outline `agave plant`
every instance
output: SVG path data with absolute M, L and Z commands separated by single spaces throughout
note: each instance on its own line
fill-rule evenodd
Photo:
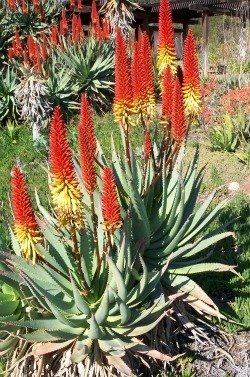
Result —
M 0 20 L 0 24 L 3 30 L 3 36 L 8 35 L 12 35 L 14 31 L 18 28 L 21 33 L 23 37 L 29 35 L 35 35 L 49 28 L 50 23 L 49 22 L 58 16 L 62 8 L 62 4 L 60 2 L 52 0 L 47 0 L 38 2 L 37 9 L 35 5 L 25 0 L 21 4 L 17 2 L 15 4 L 15 8 L 10 10 L 8 3 L 10 2 L 7 0 L 3 0 L 4 4 L 4 10 L 2 16 Z M 27 8 L 27 11 L 24 11 L 23 4 L 26 4 Z
M 192 90 L 187 90 L 186 83 L 184 99 L 180 80 L 172 74 L 170 67 L 163 81 L 163 110 L 161 120 L 156 132 L 152 118 L 152 109 L 155 103 L 153 89 L 153 75 L 146 40 L 141 36 L 136 46 L 140 62 L 137 66 L 134 52 L 133 81 L 130 75 L 130 64 L 122 32 L 118 30 L 115 49 L 115 81 L 114 114 L 121 133 L 122 149 L 118 152 L 111 137 L 111 158 L 106 158 L 95 136 L 92 114 L 86 94 L 81 96 L 81 110 L 78 131 L 78 144 L 79 158 L 73 157 L 67 137 L 67 132 L 60 107 L 54 108 L 50 129 L 50 147 L 48 179 L 51 198 L 50 211 L 41 205 L 38 194 L 35 193 L 38 211 L 35 216 L 25 182 L 24 174 L 19 164 L 12 169 L 11 199 L 14 221 L 11 232 L 13 252 L 0 251 L 0 259 L 7 273 L 0 272 L 0 280 L 8 285 L 17 284 L 21 287 L 29 309 L 30 317 L 3 323 L 13 333 L 23 328 L 19 337 L 31 345 L 28 357 L 11 366 L 21 376 L 27 371 L 36 370 L 49 359 L 45 367 L 47 373 L 55 374 L 55 369 L 61 373 L 67 367 L 70 375 L 112 376 L 115 368 L 116 375 L 141 375 L 135 356 L 141 358 L 145 354 L 155 359 L 171 361 L 171 357 L 157 349 L 157 345 L 164 342 L 161 337 L 158 342 L 148 342 L 156 346 L 153 350 L 143 339 L 150 338 L 148 332 L 156 327 L 167 314 L 170 307 L 178 319 L 196 335 L 203 335 L 199 327 L 192 326 L 190 321 L 210 315 L 224 318 L 212 300 L 195 281 L 195 273 L 234 271 L 232 266 L 206 261 L 219 240 L 232 236 L 232 232 L 223 232 L 225 225 L 212 231 L 207 228 L 224 207 L 227 201 L 218 204 L 214 209 L 208 209 L 214 197 L 214 191 L 202 204 L 198 202 L 202 173 L 197 173 L 198 151 L 186 170 L 183 165 L 188 127 L 191 117 L 185 111 L 185 106 L 192 111 L 192 122 L 197 115 L 199 106 L 190 106 L 196 100 L 199 105 L 196 64 L 190 65 L 188 72 L 189 84 Z M 140 125 L 143 136 L 143 146 L 133 150 L 130 138 L 130 130 L 135 124 Z M 188 315 L 188 306 L 197 311 L 197 315 Z M 194 59 L 194 45 L 190 44 L 191 55 Z M 136 89 L 136 102 L 132 92 L 132 87 Z M 36 358 L 32 364 L 30 357 Z M 43 357 L 49 353 L 51 358 Z
M 47 342 L 46 346 L 41 345 L 33 351 L 33 355 L 41 355 L 67 347 L 71 348 L 71 361 L 80 364 L 79 368 L 92 368 L 92 359 L 96 364 L 103 362 L 108 371 L 108 365 L 112 365 L 119 371 L 128 375 L 132 373 L 128 365 L 121 359 L 129 349 L 132 353 L 145 354 L 161 360 L 170 361 L 171 357 L 151 349 L 138 337 L 154 328 L 164 315 L 169 299 L 165 300 L 159 282 L 165 268 L 148 270 L 143 258 L 143 245 L 132 239 L 134 235 L 133 227 L 139 217 L 136 196 L 131 196 L 131 202 L 126 211 L 121 211 L 118 201 L 114 179 L 111 169 L 107 166 L 100 168 L 102 179 L 98 180 L 86 170 L 82 170 L 76 161 L 74 167 L 66 137 L 66 130 L 58 107 L 52 118 L 50 142 L 51 154 L 50 184 L 52 200 L 57 216 L 56 218 L 42 206 L 37 195 L 37 203 L 40 214 L 38 218 L 34 216 L 26 188 L 23 174 L 19 166 L 14 167 L 12 174 L 12 203 L 14 218 L 14 230 L 12 237 L 14 254 L 1 252 L 1 261 L 11 273 L 1 273 L 1 280 L 19 282 L 24 289 L 32 315 L 30 320 L 13 320 L 7 323 L 14 329 L 24 328 L 29 331 L 18 335 L 29 342 Z M 88 129 L 84 128 L 87 123 L 83 120 L 79 127 L 79 142 L 82 167 L 91 169 L 91 161 L 94 157 L 94 140 L 91 136 L 91 125 L 87 116 Z M 83 199 L 77 181 L 83 173 L 82 189 Z M 19 365 L 19 372 L 21 376 L 24 369 Z M 135 191 L 134 185 L 131 181 L 131 190 Z M 96 375 L 102 376 L 102 368 Z M 86 143 L 91 150 L 85 149 Z M 102 158 L 102 165 L 106 162 Z
M 18 83 L 17 80 L 17 75 L 14 69 L 7 67 L 8 68 L 3 68 L 1 72 L 0 91 L 0 122 L 1 122 L 5 121 L 7 117 L 16 117 L 17 113 L 16 103 L 15 98 L 15 91 Z
M 66 66 L 71 75 L 72 79 L 78 87 L 80 93 L 86 92 L 91 103 L 95 110 L 102 112 L 110 108 L 112 102 L 114 82 L 114 50 L 112 41 L 98 41 L 90 37 L 84 41 L 82 45 L 70 46 L 65 46 L 65 51 L 60 54 L 60 64 Z

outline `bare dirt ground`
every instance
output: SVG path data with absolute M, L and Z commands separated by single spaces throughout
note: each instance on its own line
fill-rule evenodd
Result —
M 230 335 L 222 335 L 211 340 L 211 343 L 207 341 L 202 344 L 201 343 L 197 344 L 193 343 L 192 348 L 195 354 L 195 361 L 192 365 L 192 370 L 195 376 L 196 377 L 204 377 L 208 376 L 215 377 L 250 377 L 250 332 L 239 332 L 241 333 Z

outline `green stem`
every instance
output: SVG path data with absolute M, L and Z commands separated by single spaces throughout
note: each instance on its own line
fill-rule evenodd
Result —
M 76 234 L 76 230 L 74 225 L 72 225 L 71 228 L 71 233 L 73 244 L 73 251 L 75 258 L 75 259 L 77 266 L 78 272 L 83 284 L 87 290 L 88 291 L 89 291 L 89 287 L 86 281 L 82 270 L 81 263 L 81 258 L 80 253 L 78 247 L 77 239 Z M 87 292 L 84 293 L 87 295 Z
M 93 193 L 90 193 L 91 210 L 93 226 L 93 230 L 94 242 L 97 258 L 97 262 L 99 265 L 100 261 L 100 257 L 99 250 L 98 239 L 97 226 L 95 210 L 94 203 L 94 198 Z

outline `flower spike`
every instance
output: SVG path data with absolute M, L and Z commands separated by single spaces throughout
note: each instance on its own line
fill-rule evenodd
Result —
M 96 187 L 96 173 L 95 168 L 94 161 L 96 150 L 96 140 L 94 130 L 92 115 L 87 97 L 84 93 L 81 98 L 81 111 L 79 124 L 78 129 L 78 136 L 80 156 L 80 162 L 83 181 L 87 192 L 92 195 Z
M 131 79 L 131 75 L 129 61 L 127 53 L 127 47 L 123 36 L 121 30 L 117 27 L 117 31 L 115 47 L 115 88 L 114 109 L 114 113 L 116 121 L 124 124 L 126 120 L 133 110 L 133 100 Z
M 162 95 L 162 119 L 169 124 L 170 124 L 171 120 L 172 108 L 173 97 L 174 79 L 172 72 L 169 66 L 164 70 L 163 76 Z
M 22 254 L 27 261 L 32 260 L 33 264 L 35 264 L 37 256 L 41 256 L 41 255 L 37 248 L 37 244 L 42 243 L 42 236 L 38 226 L 38 224 L 33 211 L 28 193 L 26 184 L 24 176 L 19 166 L 17 165 L 12 169 L 11 176 L 11 200 L 13 212 L 14 220 L 14 234 L 16 239 L 20 246 Z
M 196 122 L 198 118 L 201 108 L 201 93 L 199 77 L 198 62 L 196 53 L 196 49 L 194 36 L 191 30 L 189 30 L 185 41 L 184 50 L 184 56 L 183 60 L 184 66 L 184 74 L 183 91 L 185 110 L 186 115 L 191 121 Z
M 146 115 L 146 101 L 147 97 L 145 89 L 145 83 L 144 70 L 142 56 L 142 52 L 140 40 L 134 42 L 131 69 L 132 83 L 133 95 L 134 111 L 142 116 Z
M 152 152 L 152 142 L 151 138 L 150 133 L 147 129 L 146 132 L 144 134 L 143 151 L 144 158 L 145 162 L 146 160 L 147 162 L 150 157 Z
M 54 206 L 57 213 L 60 225 L 65 225 L 69 223 L 82 227 L 83 225 L 83 211 L 81 198 L 82 198 L 75 172 L 70 149 L 66 133 L 66 129 L 61 111 L 59 107 L 55 107 L 51 121 L 50 136 L 50 171 L 51 181 L 50 185 L 52 200 Z
M 146 108 L 147 114 L 150 118 L 154 116 L 155 102 L 154 80 L 153 69 L 151 51 L 150 43 L 148 34 L 144 31 L 141 35 L 141 58 L 143 62 L 144 77 L 144 81 L 146 96 L 147 97 L 146 102 Z
M 182 91 L 180 83 L 178 79 L 178 78 L 175 79 L 173 95 L 172 115 L 171 130 L 171 134 L 173 138 L 176 142 L 177 144 L 181 144 L 184 140 L 186 136 L 187 132 L 187 125 L 184 112 L 184 107 Z
M 159 70 L 160 76 L 168 65 L 171 67 L 173 74 L 175 74 L 177 67 L 175 47 L 173 26 L 170 3 L 169 0 L 160 0 L 159 21 L 159 38 L 158 43 L 157 62 L 157 66 Z
M 121 221 L 120 208 L 117 195 L 117 191 L 115 182 L 113 174 L 111 168 L 105 167 L 103 171 L 103 178 L 102 201 L 102 211 L 104 220 L 104 224 L 105 228 L 108 232 L 112 233 L 121 226 Z

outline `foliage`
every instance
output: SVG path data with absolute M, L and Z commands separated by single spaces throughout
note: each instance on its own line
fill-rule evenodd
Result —
M 224 114 L 222 124 L 217 126 L 213 127 L 210 132 L 210 139 L 212 146 L 213 150 L 222 150 L 230 152 L 235 151 L 236 148 L 238 143 L 238 137 L 233 123 L 229 114 Z
M 17 75 L 15 70 L 8 67 L 6 68 L 3 68 L 1 72 L 0 91 L 0 124 L 4 123 L 6 121 L 7 117 L 11 117 L 16 118 L 16 107 L 15 92 L 17 85 Z
M 73 94 L 77 90 L 76 94 L 79 95 L 79 93 L 86 92 L 93 107 L 99 112 L 109 109 L 112 102 L 114 81 L 114 50 L 113 41 L 104 42 L 95 40 L 94 38 L 88 38 L 83 44 L 72 47 L 68 46 L 65 51 L 59 52 L 58 55 L 57 63 L 59 67 L 65 67 L 66 71 L 67 83 L 71 79 L 75 84 L 75 88 L 73 88 Z M 55 56 L 51 59 L 55 60 Z

